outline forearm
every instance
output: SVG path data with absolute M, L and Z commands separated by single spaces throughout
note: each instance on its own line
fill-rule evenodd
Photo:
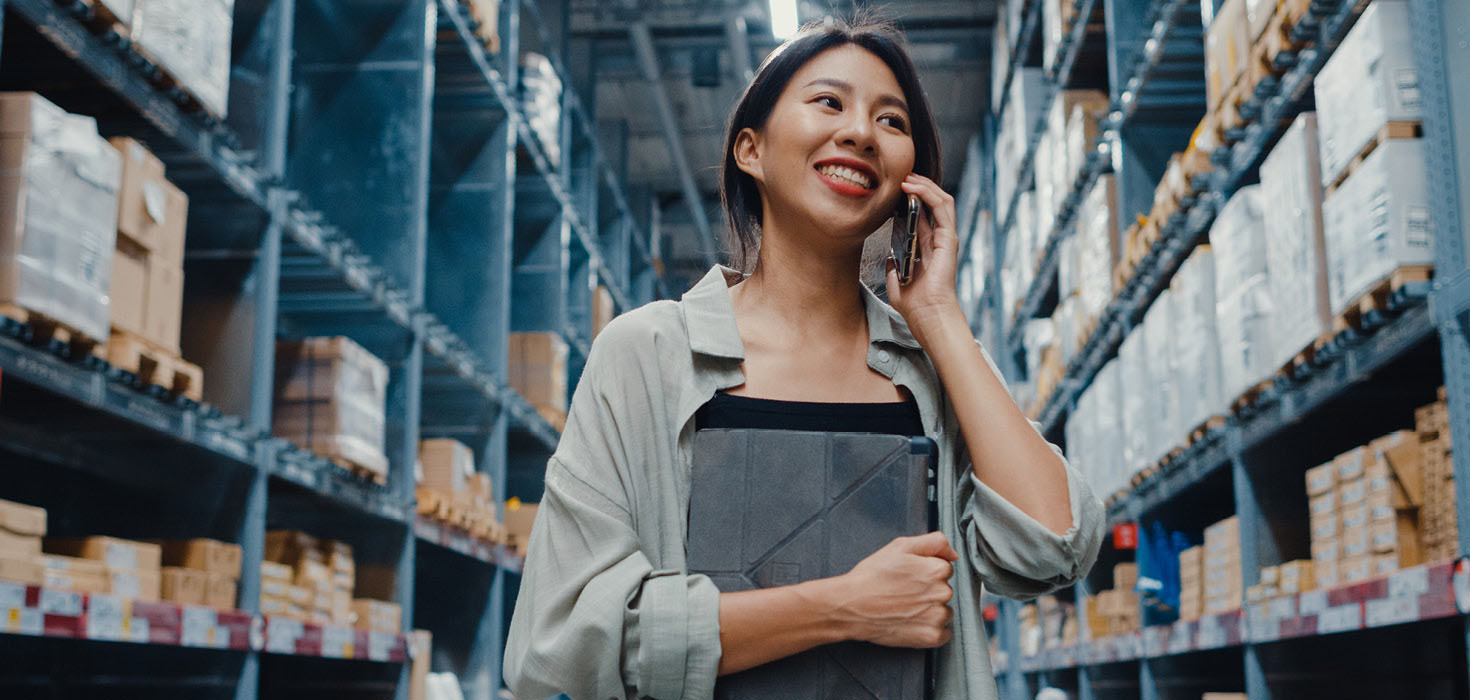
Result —
M 718 673 L 725 675 L 745 670 L 826 644 L 842 641 L 848 637 L 832 603 L 831 586 L 835 585 L 833 579 L 821 579 L 793 585 L 721 594 L 719 604 L 720 640 L 722 653 Z
M 952 404 L 971 458 L 973 472 L 983 483 L 1053 532 L 1063 534 L 1072 524 L 1065 466 L 1016 405 L 982 353 L 958 307 L 945 307 L 920 318 L 910 327 L 934 364 Z

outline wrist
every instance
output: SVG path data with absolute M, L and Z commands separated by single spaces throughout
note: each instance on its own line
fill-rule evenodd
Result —
M 860 639 L 861 635 L 855 620 L 845 613 L 847 600 L 849 600 L 846 574 L 834 577 L 815 580 L 800 584 L 801 593 L 817 617 L 815 628 L 819 631 L 823 644 L 829 644 Z
M 930 340 L 940 338 L 956 327 L 964 327 L 966 335 L 969 335 L 968 323 L 960 309 L 957 301 L 935 304 L 912 310 L 904 317 L 913 336 L 927 349 Z

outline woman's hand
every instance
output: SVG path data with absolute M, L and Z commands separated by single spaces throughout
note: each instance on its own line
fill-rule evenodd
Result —
M 924 326 L 933 319 L 957 311 L 956 280 L 959 243 L 956 226 L 955 199 L 936 183 L 922 175 L 910 174 L 901 185 L 902 191 L 919 197 L 930 216 L 920 216 L 917 235 L 918 239 L 919 259 L 909 285 L 900 285 L 893 262 L 889 260 L 887 272 L 887 289 L 889 302 L 903 317 L 922 344 Z
M 928 648 L 941 646 L 951 639 L 950 623 L 953 613 L 948 604 L 953 594 L 948 582 L 953 572 L 952 563 L 959 558 L 941 532 L 932 532 L 925 535 L 898 538 L 860 562 L 848 573 L 835 578 L 836 611 L 845 621 L 851 638 L 891 647 Z

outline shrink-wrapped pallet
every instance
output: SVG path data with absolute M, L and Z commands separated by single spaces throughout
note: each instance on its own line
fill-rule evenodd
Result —
M 1085 99 L 1080 99 L 1071 107 L 1067 117 L 1065 159 L 1069 182 L 1077 177 L 1085 164 L 1087 157 L 1092 151 L 1098 135 L 1098 125 L 1107 115 L 1109 104 L 1105 95 L 1100 92 L 1093 91 L 1091 95 Z
M 234 0 L 137 0 L 133 13 L 132 42 L 144 53 L 159 64 L 187 91 L 196 97 L 209 112 L 220 118 L 225 117 L 228 105 Z
M 1113 297 L 1112 277 L 1114 264 L 1118 261 L 1119 241 L 1115 183 L 1112 175 L 1104 175 L 1097 179 L 1080 206 L 1076 222 L 1077 250 L 1079 265 L 1079 283 L 1080 311 L 1083 322 L 1098 318 Z
M 1035 182 L 1034 213 L 1036 236 L 1035 247 L 1039 250 L 1044 248 L 1053 229 L 1056 217 L 1056 195 L 1058 188 L 1056 166 L 1056 148 L 1052 133 L 1049 129 L 1040 136 L 1034 163 Z
M 1214 254 L 1210 245 L 1201 245 L 1180 265 L 1171 283 L 1171 293 L 1174 303 L 1174 330 L 1170 347 L 1177 370 L 1175 374 L 1178 400 L 1178 420 L 1182 430 L 1191 430 L 1211 417 L 1222 413 L 1224 400 L 1221 387 L 1220 345 L 1216 319 L 1216 282 Z
M 1026 186 L 1019 179 L 1021 163 L 1026 145 L 1021 131 L 1015 124 L 1014 120 L 1002 119 L 997 132 L 995 150 L 995 174 L 997 214 L 997 220 L 1001 222 L 1007 221 L 1011 214 L 1010 207 L 1017 190 Z
M 274 425 L 276 435 L 327 458 L 344 460 L 378 476 L 386 477 L 388 461 L 385 455 L 385 418 L 388 369 L 383 362 L 346 337 L 317 337 L 296 341 L 281 341 L 277 343 Z
M 1424 117 L 1414 52 L 1415 38 L 1410 28 L 1409 3 L 1405 0 L 1375 0 L 1364 11 L 1314 80 L 1321 154 L 1321 175 L 1324 186 L 1337 180 L 1347 166 L 1389 121 L 1417 121 Z
M 1015 220 L 1012 230 L 1012 235 L 1018 235 L 1024 244 L 1020 254 L 1022 264 L 1026 267 L 1028 280 L 1033 277 L 1036 269 L 1036 256 L 1041 245 L 1040 239 L 1042 235 L 1037 226 L 1036 192 L 1033 190 L 1022 193 L 1018 199 Z
M 1239 189 L 1219 212 L 1210 232 L 1216 271 L 1216 312 L 1220 345 L 1222 391 L 1226 401 L 1232 401 L 1277 369 L 1270 364 L 1273 352 L 1271 331 L 1274 309 L 1267 266 L 1267 253 L 1260 187 L 1253 185 Z
M 1122 342 L 1117 356 L 1121 429 L 1123 448 L 1124 474 L 1128 476 L 1146 466 L 1152 432 L 1153 413 L 1148 404 L 1151 381 L 1150 353 L 1142 327 L 1135 327 Z
M 1273 348 L 1269 365 L 1282 368 L 1298 353 L 1332 327 L 1323 231 L 1322 188 L 1320 182 L 1315 114 L 1309 112 L 1298 116 L 1260 166 L 1261 189 L 1264 199 L 1268 275 L 1272 299 L 1291 302 L 1279 304 L 1273 317 Z
M 1076 295 L 1079 290 L 1079 267 L 1077 235 L 1066 235 L 1058 242 L 1057 258 L 1059 293 L 1059 298 L 1063 299 Z
M 1100 465 L 1099 493 L 1110 494 L 1126 488 L 1128 476 L 1125 470 L 1123 432 L 1123 425 L 1121 419 L 1120 372 L 1118 360 L 1114 359 L 1105 364 L 1094 379 L 1093 387 L 1097 394 L 1095 427 L 1097 431 L 1094 449 Z
M 522 57 L 521 72 L 521 103 L 529 125 L 551 165 L 559 167 L 561 160 L 561 105 L 563 88 L 561 80 L 549 59 L 538 53 L 527 53 Z
M 1080 340 L 1078 336 L 1078 322 L 1077 317 L 1078 299 L 1074 294 L 1065 297 L 1059 302 L 1052 318 L 1053 322 L 1056 327 L 1056 341 L 1058 346 L 1060 363 L 1064 368 L 1069 365 L 1076 353 Z
M 69 114 L 35 93 L 0 93 L 0 303 L 12 304 L 45 316 L 98 341 L 108 337 L 111 272 L 121 171 L 121 155 L 98 135 L 93 118 Z
M 1184 427 L 1180 422 L 1179 400 L 1172 339 L 1175 329 L 1175 305 L 1173 291 L 1165 288 L 1147 311 L 1140 329 L 1145 337 L 1144 344 L 1148 350 L 1149 395 L 1146 405 L 1150 413 L 1148 447 L 1145 452 L 1145 463 L 1151 464 L 1159 460 L 1181 441 L 1182 433 L 1194 426 Z
M 1432 218 L 1430 214 L 1424 140 L 1389 140 L 1377 147 L 1323 204 L 1324 232 L 1330 306 L 1333 313 L 1340 313 L 1398 267 L 1432 265 L 1434 261 Z

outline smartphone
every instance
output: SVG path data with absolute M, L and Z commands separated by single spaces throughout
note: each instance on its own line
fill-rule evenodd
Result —
M 898 276 L 900 284 L 906 284 L 911 281 L 919 256 L 917 228 L 922 211 L 922 206 L 918 197 L 914 195 L 907 195 L 900 203 L 893 219 L 891 245 L 891 253 L 896 262 Z

